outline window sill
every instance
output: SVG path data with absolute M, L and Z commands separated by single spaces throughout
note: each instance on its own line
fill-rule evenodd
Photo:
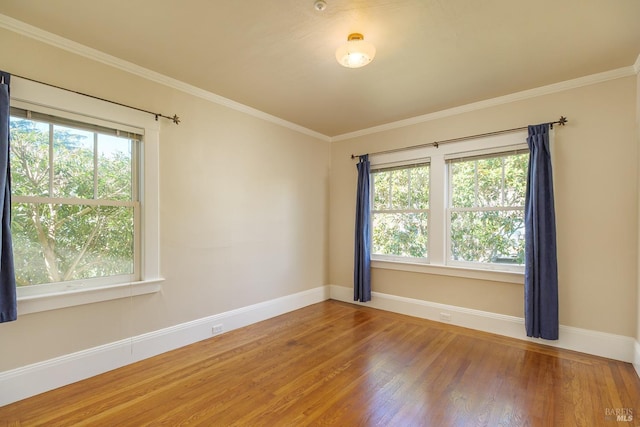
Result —
M 165 280 L 161 278 L 158 279 L 148 280 L 123 284 L 99 287 L 81 289 L 77 289 L 69 291 L 36 295 L 28 296 L 18 296 L 18 316 L 22 315 L 58 309 L 99 302 L 131 297 L 141 295 L 156 293 L 161 291 L 161 283 Z
M 488 270 L 483 270 L 460 267 L 415 263 L 408 262 L 372 260 L 371 267 L 374 268 L 412 272 L 439 275 L 468 278 L 519 284 L 524 284 L 524 273 L 508 271 Z

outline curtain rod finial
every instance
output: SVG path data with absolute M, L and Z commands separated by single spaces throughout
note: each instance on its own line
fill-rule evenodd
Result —
M 564 126 L 568 121 L 567 117 L 561 116 L 558 122 L 558 123 L 560 126 Z
M 171 118 L 173 122 L 177 125 L 180 123 L 180 119 L 177 115 L 173 114 L 175 115 Z

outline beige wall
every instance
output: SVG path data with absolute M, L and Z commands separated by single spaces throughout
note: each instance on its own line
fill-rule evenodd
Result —
M 2 371 L 211 315 L 325 285 L 328 279 L 328 199 L 330 144 L 239 112 L 232 110 L 6 31 L 0 31 L 3 41 L 2 70 L 170 115 L 177 114 L 183 119 L 179 126 L 162 120 L 160 138 L 160 200 L 161 272 L 165 279 L 161 293 L 20 316 L 18 321 L 0 325 L 0 342 L 11 351 L 2 351 L 0 367 Z
M 333 143 L 330 210 L 330 283 L 342 286 L 352 286 L 352 258 L 356 172 L 355 163 L 348 155 L 377 151 L 555 120 L 561 115 L 567 116 L 570 122 L 563 128 L 556 128 L 556 140 L 553 154 L 556 204 L 559 275 L 560 323 L 565 325 L 627 336 L 636 336 L 638 208 L 638 151 L 635 125 L 636 77 L 628 77 L 484 109 L 371 135 Z M 424 274 L 373 269 L 372 276 L 373 291 L 515 316 L 523 316 L 523 285 Z

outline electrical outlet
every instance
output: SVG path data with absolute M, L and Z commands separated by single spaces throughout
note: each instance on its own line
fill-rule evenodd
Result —
M 215 335 L 219 334 L 223 332 L 223 325 L 221 324 L 217 324 L 219 325 L 214 325 L 212 328 L 212 334 Z
M 440 320 L 443 322 L 451 322 L 451 314 L 449 313 L 440 313 Z

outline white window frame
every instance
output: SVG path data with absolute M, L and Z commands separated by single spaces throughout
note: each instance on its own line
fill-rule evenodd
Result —
M 159 124 L 152 115 L 82 95 L 12 76 L 11 87 L 11 105 L 22 109 L 36 111 L 83 122 L 91 123 L 107 127 L 117 124 L 133 130 L 143 135 L 143 140 L 139 152 L 141 157 L 140 192 L 140 224 L 136 224 L 140 230 L 140 281 L 127 281 L 116 284 L 101 280 L 75 281 L 52 286 L 42 285 L 18 288 L 18 315 L 31 313 L 157 292 L 161 290 L 160 261 L 159 236 Z
M 448 261 L 448 213 L 447 209 L 448 197 L 448 176 L 445 157 L 463 153 L 467 155 L 471 153 L 481 154 L 498 153 L 520 148 L 526 147 L 527 130 L 444 144 L 440 144 L 438 148 L 430 146 L 393 152 L 370 155 L 371 169 L 377 168 L 392 164 L 409 164 L 419 159 L 430 159 L 429 235 L 428 263 L 417 262 L 413 259 L 391 260 L 372 256 L 372 267 L 376 268 L 470 278 L 520 284 L 524 283 L 524 272 L 497 268 L 486 269 L 473 265 L 451 265 Z

